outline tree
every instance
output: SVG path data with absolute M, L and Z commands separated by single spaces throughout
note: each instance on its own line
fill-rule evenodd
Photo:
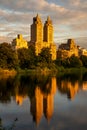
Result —
M 72 55 L 69 60 L 70 62 L 70 67 L 81 67 L 82 65 L 82 61 L 76 56 Z
M 67 68 L 70 67 L 70 58 L 67 58 L 62 60 L 62 65 Z
M 39 54 L 40 61 L 43 62 L 48 63 L 52 62 L 51 53 L 49 48 L 44 48 L 40 51 L 42 52 Z
M 83 66 L 87 68 L 87 56 L 83 55 L 82 56 L 81 54 L 80 59 L 82 62 Z
M 29 58 L 28 49 L 24 48 L 20 49 L 17 50 L 19 62 L 19 67 L 23 69 L 30 67 L 29 66 Z
M 55 64 L 58 66 L 62 66 L 62 58 L 59 58 L 55 60 Z
M 19 64 L 20 68 L 25 69 L 25 68 L 29 69 L 34 68 L 35 64 L 35 59 L 36 61 L 35 56 L 35 51 L 33 47 L 34 46 L 30 46 L 28 49 L 24 48 L 20 49 L 19 48 L 17 52 L 18 54 Z
M 9 69 L 16 68 L 18 65 L 18 60 L 16 52 L 12 50 L 11 45 L 7 43 L 4 43 L 0 44 L 0 67 L 5 69 Z
M 37 62 L 39 66 L 39 67 L 43 68 L 48 67 L 49 68 L 52 62 L 51 53 L 50 52 L 50 48 L 43 48 L 37 58 Z

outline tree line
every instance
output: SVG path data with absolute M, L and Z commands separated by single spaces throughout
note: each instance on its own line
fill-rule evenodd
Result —
M 41 52 L 38 56 L 36 56 L 35 51 L 35 49 L 33 45 L 29 46 L 29 48 L 28 49 L 24 48 L 19 49 L 16 51 L 13 50 L 11 45 L 7 43 L 3 43 L 1 44 L 0 45 L 0 68 L 5 69 L 32 69 L 41 68 L 41 69 L 46 67 L 50 69 L 52 69 L 63 66 L 64 68 L 79 67 L 86 67 L 87 69 L 87 56 L 82 55 L 79 57 L 77 57 L 73 55 L 69 58 L 64 59 L 60 58 L 59 58 L 54 61 L 53 62 L 51 58 L 50 49 L 48 48 L 43 48 Z

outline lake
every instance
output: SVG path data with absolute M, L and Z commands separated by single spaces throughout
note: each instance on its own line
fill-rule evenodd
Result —
M 48 75 L 34 74 L 21 75 L 11 76 L 0 76 L 0 124 L 1 130 L 5 127 L 5 130 L 53 130 L 87 130 L 87 73 L 81 74 L 76 73 L 74 74 L 67 73 L 67 74 Z

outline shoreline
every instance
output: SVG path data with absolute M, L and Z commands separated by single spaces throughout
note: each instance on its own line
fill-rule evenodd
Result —
M 17 74 L 17 71 L 13 69 L 12 70 L 6 69 L 0 69 L 0 74 L 5 75 L 3 74 L 9 75 L 13 75 Z
M 41 68 L 37 69 L 22 69 L 24 70 L 20 69 L 19 70 L 11 69 L 13 70 L 5 69 L 1 69 L 0 67 L 0 74 L 5 75 L 11 75 L 22 74 L 25 73 L 23 74 L 32 73 L 30 74 L 35 73 L 46 74 L 50 73 L 48 74 L 53 73 L 68 73 L 79 72 L 77 71 L 82 72 L 87 72 L 87 68 L 83 67 L 79 68 L 64 68 L 60 67 L 57 69 L 50 69 L 46 68 L 42 69 Z

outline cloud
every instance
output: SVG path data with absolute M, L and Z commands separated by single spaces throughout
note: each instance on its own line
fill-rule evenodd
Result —
M 76 43 L 82 47 L 87 49 L 87 37 L 79 37 L 75 38 Z
M 84 30 L 84 32 L 87 31 L 87 22 L 82 22 L 84 23 L 80 23 L 72 24 L 70 25 L 72 30 L 74 31 L 75 29 L 75 31 L 79 31 L 83 32 Z M 84 26 L 83 27 L 83 25 L 84 25 Z
M 9 0 L 9 3 L 8 0 L 0 0 L 0 6 L 4 9 L 6 9 L 16 11 L 24 11 L 22 12 L 33 11 L 42 10 L 44 6 L 47 6 L 49 4 L 44 0 L 40 0 L 38 3 L 38 0 L 25 0 L 17 1 L 19 0 L 12 1 L 14 0 Z
M 75 0 L 77 1 L 71 0 L 40 0 L 38 3 L 38 0 L 20 0 L 22 1 L 16 0 L 0 0 L 0 36 L 14 37 L 15 36 L 19 33 L 21 33 L 27 37 L 29 34 L 30 36 L 30 26 L 32 23 L 33 16 L 34 18 L 38 12 L 42 18 L 43 24 L 46 19 L 46 18 L 49 14 L 51 18 L 52 19 L 55 31 L 54 37 L 56 38 L 58 33 L 58 36 L 62 36 L 62 37 L 66 35 L 66 39 L 67 38 L 72 35 L 74 38 L 74 35 L 78 35 L 80 34 L 81 36 L 81 31 L 84 35 L 86 33 L 87 35 L 86 27 L 87 29 L 87 1 L 85 0 Z M 74 33 L 75 31 L 75 34 Z
M 6 42 L 10 43 L 12 38 L 13 37 L 1 36 L 0 37 L 0 43 Z

